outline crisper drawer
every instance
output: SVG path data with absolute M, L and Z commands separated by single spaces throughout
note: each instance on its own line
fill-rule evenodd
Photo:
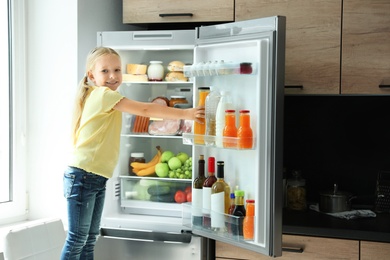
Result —
M 125 176 L 121 176 L 120 179 L 121 192 L 120 201 L 120 205 L 123 212 L 127 213 L 145 215 L 175 217 L 182 217 L 182 208 L 181 203 L 187 200 L 187 195 L 190 196 L 191 190 L 191 179 L 176 179 L 147 177 Z
M 295 260 L 298 259 L 308 260 L 315 259 L 332 259 L 359 260 L 359 241 L 355 240 L 350 240 L 326 238 L 303 236 L 283 235 L 283 249 L 282 256 L 277 258 L 282 260 L 287 259 Z M 228 244 L 220 242 L 216 242 L 216 259 L 243 259 L 254 260 L 269 259 L 269 257 L 245 249 L 234 247 Z

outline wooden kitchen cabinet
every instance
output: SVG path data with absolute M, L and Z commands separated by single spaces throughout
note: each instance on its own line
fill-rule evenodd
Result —
M 305 236 L 283 235 L 283 247 L 294 250 L 303 249 L 302 253 L 296 252 L 283 251 L 282 256 L 277 258 L 283 260 L 294 260 L 298 259 L 302 260 L 323 259 L 328 259 L 359 260 L 359 240 L 350 240 L 327 238 L 313 237 Z M 242 259 L 255 260 L 270 259 L 269 257 L 256 253 L 252 251 L 236 247 L 220 242 L 216 242 L 216 259 L 222 260 L 223 259 Z
M 389 259 L 390 255 L 390 243 L 371 242 L 367 241 L 361 241 L 360 252 L 360 260 L 374 260 Z
M 278 15 L 286 16 L 286 57 L 285 76 L 286 94 L 340 94 L 340 62 L 341 32 L 342 0 L 285 0 L 281 1 L 267 0 L 236 0 L 236 5 L 235 20 L 238 21 L 262 17 Z
M 390 94 L 390 5 L 390 1 L 386 0 L 344 0 L 343 17 L 342 52 L 341 89 L 343 94 Z M 387 87 L 379 87 L 383 86 L 387 85 Z
M 185 0 L 178 1 L 170 0 L 161 1 L 151 0 L 144 0 L 140 1 L 130 0 L 123 0 L 123 23 L 176 23 L 199 22 L 209 22 L 230 21 L 234 21 L 234 0 L 215 0 L 211 1 L 207 0 L 199 0 L 195 1 Z

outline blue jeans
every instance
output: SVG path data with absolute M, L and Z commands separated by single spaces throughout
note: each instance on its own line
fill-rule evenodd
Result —
M 73 167 L 68 167 L 64 174 L 63 181 L 64 195 L 67 200 L 68 222 L 68 232 L 65 244 L 62 250 L 61 260 L 92 260 L 94 257 L 94 249 L 99 231 L 104 202 L 107 178 Z

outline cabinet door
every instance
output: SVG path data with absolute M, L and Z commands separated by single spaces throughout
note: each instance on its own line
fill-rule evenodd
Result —
M 360 252 L 360 258 L 361 260 L 382 259 L 387 259 L 390 255 L 390 243 L 383 243 L 375 242 L 361 241 Z
M 214 1 L 202 0 L 193 1 L 185 0 L 180 1 L 168 0 L 162 1 L 150 0 L 134 1 L 136 0 L 123 0 L 123 23 L 172 23 L 195 22 L 234 21 L 234 0 L 212 0 Z
M 323 259 L 330 259 L 359 260 L 359 241 L 316 237 L 303 236 L 283 235 L 283 247 L 285 251 L 283 251 L 282 256 L 277 258 L 283 260 L 294 260 L 298 259 L 302 260 Z M 216 259 L 243 259 L 254 260 L 269 259 L 269 257 L 244 249 L 233 247 L 230 245 L 218 242 L 216 244 Z M 300 248 L 304 251 L 299 252 Z M 376 260 L 381 258 L 372 258 Z
M 343 11 L 343 29 L 342 60 L 341 93 L 346 94 L 390 94 L 390 31 L 389 27 L 390 21 L 390 2 L 383 0 L 345 0 Z
M 341 0 L 285 0 L 281 1 L 267 0 L 235 0 L 236 4 L 235 21 L 277 15 L 286 16 L 286 72 L 285 76 L 286 94 L 340 94 L 340 39 L 341 17 Z

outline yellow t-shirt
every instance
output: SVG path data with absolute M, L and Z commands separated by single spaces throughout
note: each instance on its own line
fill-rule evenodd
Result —
M 112 177 L 114 169 L 118 161 L 121 125 L 122 121 L 122 113 L 112 108 L 124 97 L 118 92 L 105 87 L 92 87 L 93 89 L 87 98 L 81 118 L 80 126 L 76 134 L 76 142 L 71 160 L 70 166 L 76 167 L 108 178 Z

